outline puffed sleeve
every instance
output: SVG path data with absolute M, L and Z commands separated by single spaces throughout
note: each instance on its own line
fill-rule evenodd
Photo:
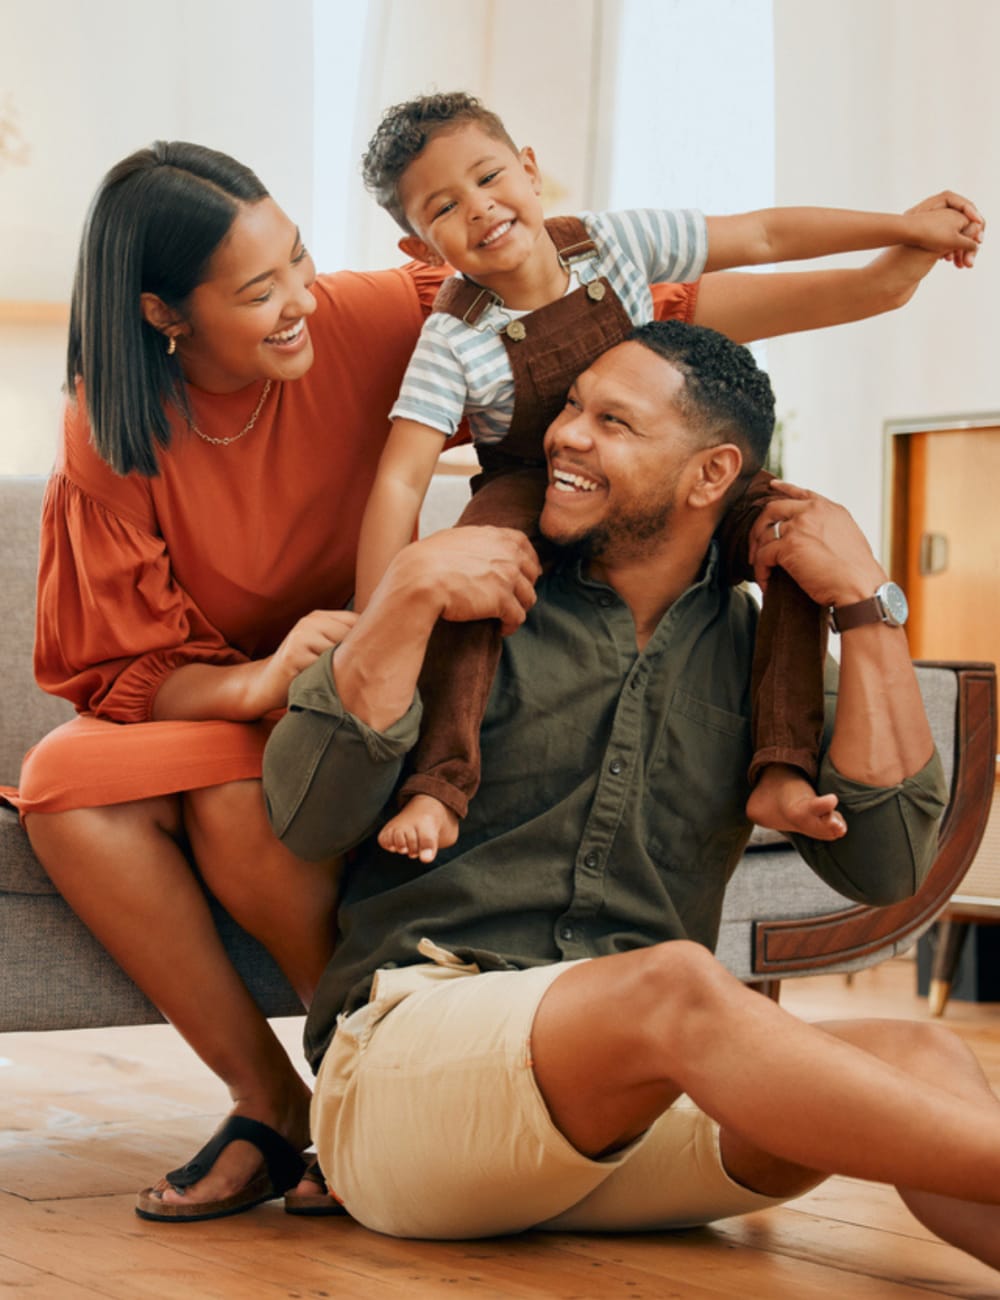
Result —
M 444 280 L 453 273 L 450 267 L 434 267 L 418 261 L 411 261 L 401 268 L 413 282 L 421 310 L 425 318 L 430 315 L 434 302 Z
M 685 283 L 655 283 L 650 286 L 653 302 L 654 318 L 658 320 L 678 319 L 690 324 L 693 320 L 697 302 L 700 279 Z
M 166 675 L 188 662 L 231 664 L 246 662 L 246 656 L 229 646 L 173 577 L 164 540 L 157 535 L 139 476 L 115 477 L 84 447 L 79 457 L 87 480 L 87 456 L 92 462 L 89 477 L 107 474 L 108 501 L 87 488 L 104 486 L 99 480 L 89 484 L 66 472 L 67 451 L 48 484 L 42 512 L 35 647 L 35 674 L 42 689 L 70 700 L 78 710 L 121 722 L 150 721 L 155 694 Z M 82 438 L 84 418 L 70 405 L 66 421 L 67 445 Z

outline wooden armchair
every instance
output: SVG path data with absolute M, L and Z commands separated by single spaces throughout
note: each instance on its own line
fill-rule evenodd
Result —
M 989 817 L 993 794 L 997 725 L 995 668 L 993 664 L 920 661 L 916 666 L 924 701 L 951 790 L 951 799 L 943 820 L 935 862 L 921 889 L 909 900 L 883 907 L 850 904 L 828 889 L 827 906 L 820 906 L 819 891 L 826 888 L 813 880 L 807 888 L 801 877 L 805 867 L 791 846 L 747 852 L 729 889 L 719 953 L 734 972 L 775 996 L 781 980 L 826 971 L 849 971 L 872 965 L 909 947 L 940 915 L 974 859 Z M 734 926 L 745 934 L 726 933 Z

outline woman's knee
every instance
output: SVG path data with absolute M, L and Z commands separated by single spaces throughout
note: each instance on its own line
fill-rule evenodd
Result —
M 206 840 L 226 839 L 230 841 L 247 834 L 256 835 L 266 831 L 271 836 L 264 807 L 261 782 L 257 778 L 223 783 L 186 792 L 184 799 L 184 821 L 190 835 Z

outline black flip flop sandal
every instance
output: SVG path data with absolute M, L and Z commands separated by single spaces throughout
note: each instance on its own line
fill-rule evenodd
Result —
M 211 1170 L 223 1149 L 235 1140 L 248 1141 L 260 1151 L 266 1166 L 239 1191 L 230 1196 L 213 1201 L 189 1204 L 164 1202 L 160 1192 L 151 1187 L 139 1192 L 135 1208 L 138 1217 L 159 1222 L 203 1221 L 237 1214 L 280 1196 L 301 1179 L 306 1166 L 299 1152 L 280 1134 L 264 1123 L 241 1116 L 230 1116 L 204 1147 L 184 1166 L 167 1174 L 166 1181 L 174 1189 L 182 1191 L 199 1181 Z

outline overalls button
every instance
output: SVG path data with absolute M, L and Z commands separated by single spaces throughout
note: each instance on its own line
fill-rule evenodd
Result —
M 526 336 L 527 331 L 525 326 L 521 320 L 513 320 L 506 328 L 505 332 L 510 339 L 516 342 L 522 341 Z
M 599 281 L 592 281 L 587 285 L 586 292 L 588 297 L 593 301 L 600 301 L 604 298 L 606 291 L 605 285 Z

